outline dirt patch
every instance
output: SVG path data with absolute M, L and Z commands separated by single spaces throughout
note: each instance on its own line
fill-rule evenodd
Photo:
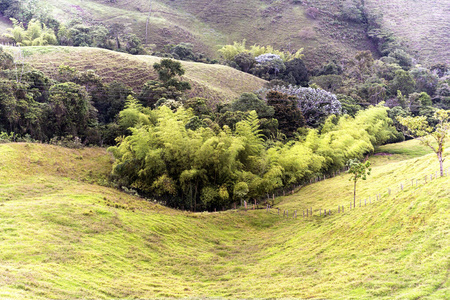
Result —
M 389 153 L 382 152 L 378 153 L 375 153 L 374 156 L 391 156 L 394 154 Z

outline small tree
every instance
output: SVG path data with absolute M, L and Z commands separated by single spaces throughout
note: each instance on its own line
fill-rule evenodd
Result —
M 369 161 L 363 162 L 361 162 L 356 159 L 350 159 L 347 164 L 349 168 L 348 173 L 352 175 L 349 179 L 349 181 L 354 181 L 354 208 L 356 205 L 356 186 L 357 182 L 359 179 L 366 180 L 368 175 L 370 175 L 371 170 L 370 165 L 371 165 Z
M 440 175 L 443 176 L 443 163 L 445 159 L 443 156 L 444 147 L 447 140 L 450 128 L 450 110 L 437 110 L 434 116 L 438 123 L 434 129 L 428 124 L 426 116 L 409 117 L 397 117 L 398 122 L 405 127 L 404 134 L 420 141 L 422 144 L 427 146 L 432 149 L 437 156 L 440 166 Z

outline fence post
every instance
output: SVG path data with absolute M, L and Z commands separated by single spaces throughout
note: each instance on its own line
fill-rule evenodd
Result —
M 278 215 L 280 215 L 280 210 L 281 209 L 277 208 L 278 212 Z
M 305 218 L 305 211 L 303 209 L 303 218 Z
M 294 215 L 294 219 L 297 219 L 297 210 L 295 210 Z
M 331 215 L 331 209 L 329 209 L 329 215 Z
M 388 194 L 391 195 L 391 191 L 389 187 L 388 190 Z
M 401 182 L 400 187 L 401 185 L 401 189 L 403 192 L 403 184 Z

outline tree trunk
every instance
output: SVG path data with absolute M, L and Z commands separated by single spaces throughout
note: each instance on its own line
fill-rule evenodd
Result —
M 440 175 L 442 178 L 444 173 L 443 170 L 443 161 L 444 161 L 442 156 L 442 152 L 438 152 L 437 154 L 440 166 Z

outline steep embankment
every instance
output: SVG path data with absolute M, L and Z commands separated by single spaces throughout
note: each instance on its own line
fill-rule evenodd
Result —
M 93 183 L 105 177 L 112 162 L 103 149 L 70 150 L 53 146 L 33 144 L 2 144 L 0 148 L 0 195 L 0 298 L 87 298 L 92 299 L 129 298 L 196 297 L 263 298 L 268 297 L 358 299 L 364 298 L 435 299 L 448 298 L 450 291 L 448 277 L 450 265 L 449 214 L 450 202 L 449 177 L 439 178 L 417 187 L 405 186 L 405 191 L 394 190 L 391 196 L 387 196 L 386 186 L 396 186 L 402 179 L 434 173 L 437 162 L 432 155 L 411 158 L 404 155 L 385 156 L 376 159 L 370 180 L 360 185 L 358 190 L 361 196 L 380 191 L 382 199 L 365 207 L 347 210 L 351 184 L 344 175 L 302 188 L 298 194 L 282 198 L 279 207 L 290 210 L 290 219 L 263 210 L 208 213 L 190 213 L 175 211 Z M 316 210 L 313 217 L 292 219 L 292 209 L 302 210 L 305 202 Z M 330 216 L 318 217 L 318 208 L 334 209 Z M 346 205 L 345 213 L 336 214 L 337 205 Z M 394 148 L 384 147 L 383 152 L 394 152 Z
M 58 67 L 63 64 L 71 67 L 75 67 L 78 71 L 93 70 L 105 80 L 106 84 L 116 79 L 130 86 L 138 93 L 145 82 L 149 80 L 157 80 L 158 76 L 152 66 L 161 58 L 150 56 L 136 56 L 97 48 L 67 47 L 21 47 L 24 61 L 33 67 L 42 71 L 47 75 L 54 78 L 58 71 Z M 223 65 L 214 65 L 181 61 L 186 72 L 182 79 L 191 82 L 192 90 L 187 92 L 189 97 L 197 96 L 206 98 L 214 102 L 228 102 L 238 97 L 241 93 L 254 91 L 263 87 L 266 81 L 251 75 Z M 11 51 L 17 52 L 19 48 L 7 48 Z

